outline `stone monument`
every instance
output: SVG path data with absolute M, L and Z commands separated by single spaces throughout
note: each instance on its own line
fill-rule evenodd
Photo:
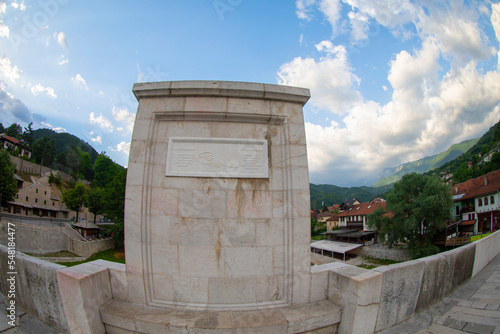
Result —
M 126 283 L 122 288 L 127 290 L 125 301 L 140 308 L 131 311 L 121 304 L 110 304 L 100 313 L 108 331 L 117 327 L 129 330 L 143 326 L 145 320 L 136 314 L 156 314 L 149 322 L 180 331 L 196 328 L 210 329 L 216 332 L 248 329 L 259 332 L 304 332 L 321 328 L 333 329 L 340 320 L 339 308 L 325 299 L 329 276 L 323 274 L 317 297 L 311 288 L 310 237 L 309 184 L 305 132 L 302 108 L 311 95 L 307 89 L 266 84 L 212 81 L 179 81 L 134 84 L 133 91 L 139 103 L 131 145 L 127 179 L 125 210 Z M 116 318 L 134 314 L 135 327 L 123 327 L 125 322 Z

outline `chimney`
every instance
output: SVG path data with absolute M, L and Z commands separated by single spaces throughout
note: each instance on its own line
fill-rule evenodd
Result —
M 484 186 L 487 186 L 488 182 L 487 178 L 488 177 L 484 176 Z

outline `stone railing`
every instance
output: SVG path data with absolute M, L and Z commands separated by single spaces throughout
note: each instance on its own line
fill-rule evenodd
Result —
M 341 263 L 328 264 L 313 267 L 315 271 L 328 271 L 329 275 L 328 292 L 328 298 L 334 301 L 342 307 L 342 317 L 339 328 L 339 333 L 371 333 L 383 330 L 404 321 L 452 293 L 455 289 L 475 275 L 489 263 L 494 257 L 500 253 L 500 233 L 495 233 L 485 238 L 453 250 L 416 260 L 380 267 L 372 270 L 368 270 Z
M 338 329 L 338 333 L 372 333 L 383 330 L 404 321 L 450 294 L 459 286 L 475 275 L 500 253 L 500 233 L 495 233 L 485 238 L 456 249 L 429 257 L 368 270 L 337 262 L 312 267 L 311 299 L 320 300 L 326 297 L 342 307 L 342 318 Z M 127 300 L 131 297 L 125 273 L 125 265 L 100 260 L 70 268 L 40 260 L 17 252 L 16 257 L 17 284 L 16 301 L 19 308 L 63 331 L 70 331 L 67 319 L 78 328 L 89 328 L 94 332 L 104 332 L 104 328 L 100 320 L 99 307 L 113 298 L 119 300 Z M 0 244 L 0 292 L 6 296 L 9 290 L 7 271 L 8 249 Z M 64 300 L 74 301 L 64 307 L 73 311 L 65 314 L 63 307 Z M 79 317 L 70 317 L 77 313 Z
M 10 300 L 14 300 L 16 309 L 20 309 L 63 332 L 69 332 L 69 327 L 63 309 L 59 285 L 56 272 L 66 267 L 29 256 L 16 251 L 15 262 L 11 270 L 7 268 L 8 260 L 8 248 L 0 244 L 0 292 Z M 15 277 L 15 288 L 12 287 L 7 279 Z M 14 271 L 16 274 L 9 274 Z M 10 292 L 14 291 L 13 296 Z

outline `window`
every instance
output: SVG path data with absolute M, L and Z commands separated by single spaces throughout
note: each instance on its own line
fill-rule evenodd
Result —
M 481 207 L 482 205 L 482 199 L 479 199 L 478 202 L 478 206 Z
M 491 196 L 490 199 L 490 204 L 494 204 L 495 203 L 494 200 L 494 196 Z
M 35 200 L 35 203 L 37 203 L 37 197 Z
M 46 205 L 46 200 L 44 200 L 44 205 Z
M 460 210 L 459 206 L 454 207 L 456 208 L 456 215 L 459 215 L 460 214 Z
M 36 193 L 38 193 L 38 189 L 36 189 Z
M 486 196 L 484 199 L 484 205 L 488 205 L 488 199 Z
M 47 191 L 45 191 L 44 194 L 47 195 Z
M 26 196 L 26 201 L 28 201 L 28 196 Z
M 55 204 L 56 203 L 52 202 L 52 206 L 55 206 Z

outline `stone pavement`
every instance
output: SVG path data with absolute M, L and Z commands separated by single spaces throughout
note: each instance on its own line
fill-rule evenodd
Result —
M 5 334 L 57 334 L 62 333 L 46 324 L 30 316 L 24 312 L 18 309 L 18 317 L 17 322 L 15 327 L 13 327 L 7 323 L 11 320 L 7 318 L 7 312 L 6 310 L 8 301 L 7 301 L 6 297 L 0 294 L 0 333 Z
M 446 334 L 461 333 L 500 334 L 500 255 L 497 255 L 485 268 L 449 296 L 436 304 L 431 308 L 416 315 L 403 323 L 377 333 L 379 334 L 399 334 L 406 333 L 429 334 Z

